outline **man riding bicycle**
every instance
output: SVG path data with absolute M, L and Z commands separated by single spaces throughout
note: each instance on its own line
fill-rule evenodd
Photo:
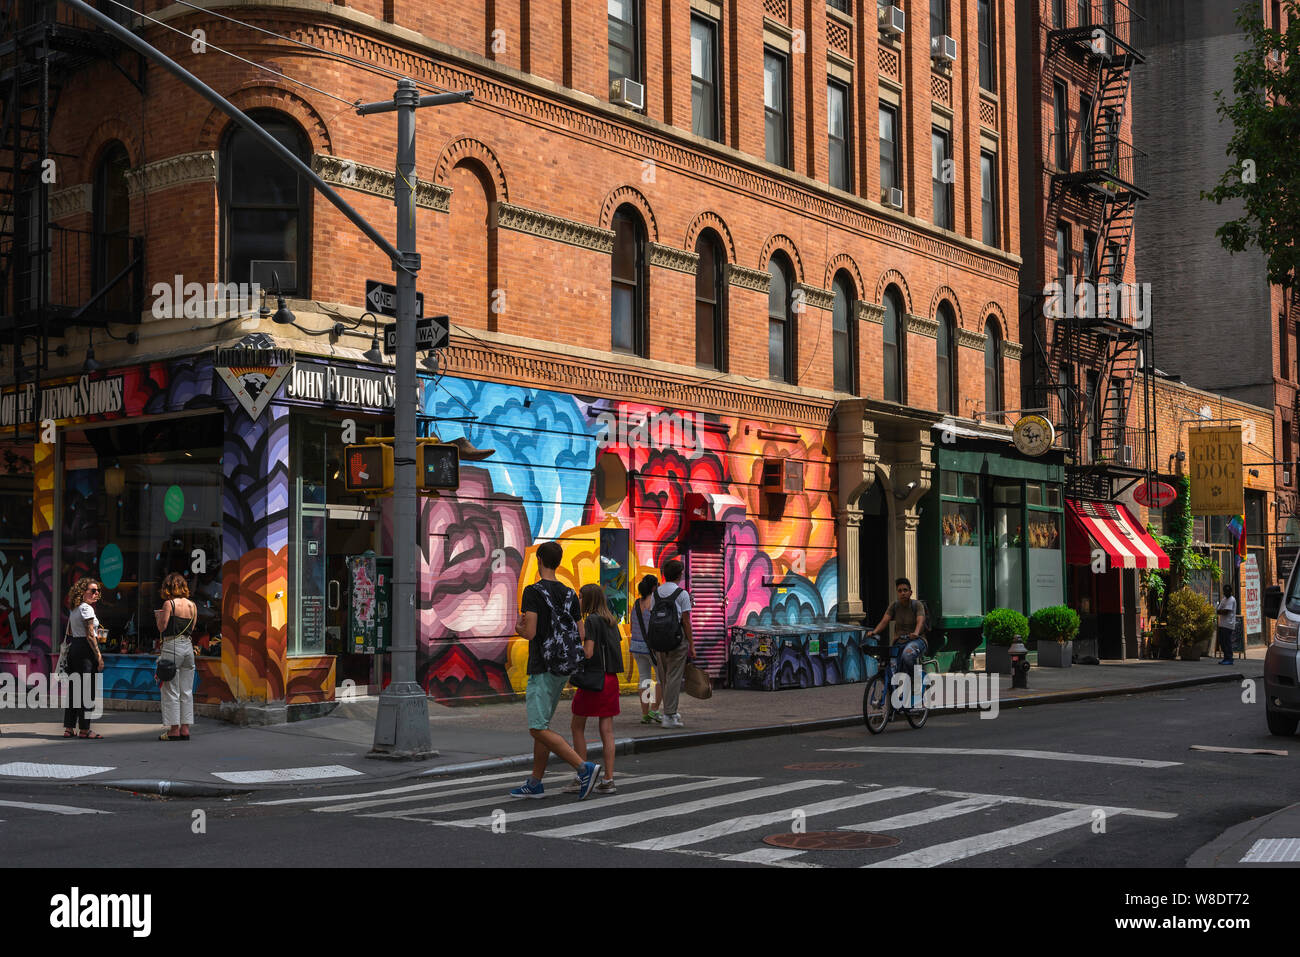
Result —
M 898 671 L 910 677 L 917 662 L 927 651 L 927 643 L 923 635 L 926 622 L 925 607 L 921 602 L 912 599 L 911 581 L 903 577 L 896 580 L 897 600 L 889 606 L 877 627 L 868 633 L 868 637 L 879 635 L 892 621 L 895 625 L 895 636 L 893 644 L 902 646 L 899 655 Z

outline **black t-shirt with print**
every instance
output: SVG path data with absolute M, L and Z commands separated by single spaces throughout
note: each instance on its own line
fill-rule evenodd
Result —
M 543 642 L 552 635 L 551 613 L 546 601 L 537 591 L 538 586 L 545 588 L 553 603 L 559 608 L 567 600 L 570 613 L 575 622 L 581 620 L 580 606 L 577 594 L 567 586 L 557 581 L 541 579 L 533 585 L 524 589 L 522 611 L 536 613 L 538 618 L 536 634 L 529 643 L 528 674 L 541 674 L 549 671 L 542 654 Z

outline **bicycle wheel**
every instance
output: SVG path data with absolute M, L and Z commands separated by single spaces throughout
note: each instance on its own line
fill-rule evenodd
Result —
M 928 717 L 929 707 L 925 703 L 924 689 L 921 690 L 922 708 L 909 708 L 906 712 L 907 721 L 912 728 L 919 729 L 924 725 Z M 922 660 L 922 667 L 923 675 L 938 675 L 938 663 L 934 658 Z
M 878 734 L 882 732 L 890 720 L 890 705 L 888 691 L 883 674 L 878 673 L 868 681 L 864 690 L 863 703 L 863 712 L 864 722 L 871 733 Z

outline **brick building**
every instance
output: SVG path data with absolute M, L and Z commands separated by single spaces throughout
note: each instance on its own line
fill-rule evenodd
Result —
M 1060 599 L 1060 547 L 1035 553 L 1009 530 L 984 555 L 944 557 L 984 549 L 981 522 L 1024 523 L 1028 507 L 1061 529 L 1060 456 L 1026 462 L 996 414 L 1022 404 L 1017 297 L 1021 229 L 1013 8 L 1010 1 L 794 4 L 787 0 L 589 4 L 553 0 L 439 5 L 363 0 L 324 7 L 288 2 L 209 11 L 152 2 L 121 18 L 273 133 L 383 231 L 392 229 L 394 120 L 356 116 L 349 103 L 388 98 L 400 73 L 432 89 L 473 90 L 473 103 L 418 112 L 418 230 L 426 311 L 450 315 L 451 343 L 421 380 L 420 411 L 443 440 L 462 437 L 495 455 L 462 467 L 460 491 L 421 504 L 419 678 L 431 695 L 483 699 L 522 689 L 526 646 L 512 634 L 520 588 L 534 577 L 536 544 L 555 537 L 566 543 L 566 580 L 602 584 L 619 613 L 642 574 L 684 558 L 706 666 L 725 678 L 728 626 L 878 619 L 895 575 L 912 576 L 948 630 L 964 639 L 994 604 Z M 380 320 L 362 312 L 364 280 L 388 278 L 390 266 L 332 206 L 236 126 L 157 67 L 90 33 L 68 9 L 39 2 L 8 8 L 15 40 L 3 49 L 8 115 L 2 167 L 19 170 L 3 238 L 10 401 L 8 507 L 33 510 L 32 532 L 4 546 L 27 559 L 33 601 L 3 656 L 38 666 L 57 646 L 62 591 L 81 573 L 111 579 L 104 618 L 123 653 L 109 669 L 120 696 L 146 697 L 152 582 L 192 558 L 203 619 L 199 695 L 209 703 L 275 710 L 330 698 L 337 682 L 382 680 L 384 558 L 392 542 L 386 507 L 346 493 L 338 473 L 345 419 L 366 435 L 391 432 L 391 369 L 375 347 Z M 208 283 L 278 283 L 296 322 L 282 325 L 247 305 L 214 315 Z M 806 684 L 854 677 L 867 667 L 853 645 L 834 660 L 803 645 L 789 650 L 782 680 Z M 108 381 L 103 407 L 50 402 Z M 164 289 L 176 289 L 194 309 L 159 307 Z M 30 54 L 51 37 L 53 53 L 32 71 Z M 52 184 L 29 174 L 50 158 L 58 172 Z M 55 418 L 56 442 L 41 442 L 36 423 Z M 1032 564 L 1047 590 L 1030 599 Z M 43 69 L 57 98 L 40 102 Z

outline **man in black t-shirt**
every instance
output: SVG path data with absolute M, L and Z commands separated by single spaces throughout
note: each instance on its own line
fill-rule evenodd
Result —
M 562 560 L 562 548 L 558 542 L 547 542 L 538 548 L 539 580 L 524 590 L 521 613 L 517 622 L 517 633 L 530 641 L 527 673 L 526 702 L 530 733 L 534 743 L 534 762 L 531 775 L 524 785 L 511 791 L 512 797 L 539 798 L 545 796 L 542 781 L 550 754 L 554 753 L 576 770 L 580 786 L 579 800 L 585 799 L 597 783 L 601 766 L 592 762 L 583 762 L 567 741 L 548 727 L 570 675 L 552 673 L 544 654 L 545 643 L 555 635 L 555 618 L 576 624 L 577 640 L 581 643 L 584 633 L 578 597 L 574 591 L 557 580 L 556 572 Z

